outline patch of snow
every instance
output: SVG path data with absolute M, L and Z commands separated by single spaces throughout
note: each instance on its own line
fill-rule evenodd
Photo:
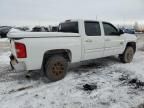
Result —
M 26 72 L 16 72 L 8 70 L 8 68 L 0 68 L 0 108 L 130 108 L 135 107 L 143 103 L 144 103 L 144 87 L 135 89 L 132 85 L 129 85 L 128 81 L 120 81 L 119 78 L 123 75 L 129 75 L 130 78 L 137 78 L 141 81 L 144 81 L 144 51 L 139 51 L 139 49 L 136 53 L 132 62 L 128 64 L 124 64 L 118 61 L 118 59 L 114 57 L 110 57 L 96 60 L 92 66 L 90 65 L 80 66 L 70 70 L 67 75 L 64 79 L 53 83 L 47 82 L 41 77 L 37 80 L 31 78 L 29 80 L 23 77 Z M 2 63 L 3 67 L 9 66 L 9 52 L 2 52 L 0 55 L 0 66 Z M 96 84 L 98 88 L 91 91 L 87 91 L 83 90 L 83 85 L 86 84 L 92 84 L 90 83 Z M 22 90 L 19 90 L 24 87 L 30 87 L 26 89 Z
M 0 64 L 9 64 L 10 58 L 9 60 L 10 52 L 6 52 L 1 54 L 0 55 Z
M 83 66 L 78 68 L 77 71 L 79 72 L 75 72 L 75 70 L 71 70 L 68 74 L 64 79 L 57 82 L 51 83 L 44 83 L 41 81 L 32 81 L 30 84 L 29 80 L 19 84 L 18 85 L 17 80 L 15 81 L 4 83 L 0 83 L 0 86 L 4 89 L 0 89 L 1 92 L 5 91 L 6 94 L 1 94 L 0 96 L 0 100 L 1 108 L 54 108 L 62 108 L 60 107 L 67 108 L 81 108 L 79 107 L 88 108 L 129 108 L 134 107 L 142 103 L 144 98 L 143 92 L 139 89 L 134 89 L 127 85 L 129 84 L 123 84 L 120 80 L 119 82 L 119 77 L 124 74 L 130 74 L 132 78 L 133 77 L 137 77 L 141 79 L 144 79 L 144 70 L 143 66 L 144 62 L 144 58 L 143 56 L 144 52 L 140 51 L 138 51 L 135 56 L 133 62 L 129 64 L 124 64 L 114 61 L 110 59 L 103 59 L 106 64 L 108 64 L 108 65 L 98 68 L 94 66 L 92 67 L 94 68 L 84 68 Z M 87 83 L 93 83 L 97 84 L 98 88 L 96 90 L 90 91 L 84 91 L 83 89 L 83 85 Z M 23 87 L 28 86 L 31 85 L 34 87 L 21 91 L 20 91 L 9 93 L 9 91 L 14 90 L 18 90 L 16 89 Z M 97 63 L 101 62 L 101 60 L 98 60 Z

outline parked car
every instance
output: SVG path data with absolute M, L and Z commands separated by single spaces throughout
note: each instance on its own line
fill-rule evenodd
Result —
M 49 32 L 49 29 L 46 27 L 41 26 L 37 26 L 33 28 L 32 31 L 33 32 Z
M 16 27 L 14 28 L 22 31 L 29 31 L 29 28 L 27 27 Z
M 133 34 L 135 34 L 135 30 L 133 29 L 122 29 L 124 33 Z
M 131 62 L 136 51 L 136 36 L 131 34 L 125 34 L 120 30 L 119 30 L 114 26 L 111 23 L 98 21 L 88 20 L 70 20 L 59 24 L 59 32 L 27 32 L 11 33 L 10 32 L 8 36 L 10 40 L 11 48 L 12 53 L 10 57 L 12 66 L 16 71 L 23 70 L 28 70 L 26 71 L 33 70 L 42 69 L 47 77 L 49 79 L 52 81 L 56 81 L 61 79 L 65 77 L 69 64 L 98 58 L 101 58 L 114 55 L 119 55 L 119 58 L 121 62 L 125 63 L 129 63 Z
M 7 36 L 8 31 L 9 32 L 12 27 L 8 26 L 1 26 L 0 29 L 0 34 L 1 38 L 6 38 Z
M 59 29 L 58 26 L 53 26 L 52 28 L 52 32 L 58 32 Z

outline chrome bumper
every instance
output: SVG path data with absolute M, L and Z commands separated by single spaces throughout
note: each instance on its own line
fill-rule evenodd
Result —
M 13 70 L 14 69 L 16 71 L 25 71 L 26 70 L 26 66 L 24 62 L 18 62 L 12 54 L 10 57 L 10 64 Z

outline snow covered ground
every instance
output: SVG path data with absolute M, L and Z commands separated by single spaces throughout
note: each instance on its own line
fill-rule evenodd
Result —
M 80 66 L 70 69 L 66 77 L 62 80 L 54 83 L 48 82 L 46 78 L 39 73 L 41 72 L 37 71 L 33 72 L 31 78 L 26 78 L 25 76 L 26 72 L 18 72 L 12 71 L 9 65 L 9 61 L 8 57 L 10 53 L 7 45 L 3 43 L 4 41 L 0 42 L 0 108 L 138 108 L 139 104 L 144 104 L 144 50 L 142 47 L 144 44 L 144 38 L 139 37 L 138 42 L 138 50 L 135 55 L 133 62 L 129 64 L 124 64 L 120 63 L 117 57 L 109 57 L 101 59 L 95 60 L 94 62 L 86 63 Z M 91 91 L 85 91 L 82 86 L 86 84 L 92 84 L 98 87 Z

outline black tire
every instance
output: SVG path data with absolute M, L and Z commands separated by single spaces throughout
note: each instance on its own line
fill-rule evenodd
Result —
M 64 78 L 66 74 L 68 65 L 68 61 L 62 56 L 56 55 L 51 57 L 50 57 L 45 65 L 45 73 L 47 77 L 50 81 L 56 81 L 60 80 Z
M 125 50 L 123 54 L 119 55 L 119 58 L 121 62 L 126 63 L 130 63 L 133 59 L 134 54 L 134 50 L 133 47 L 129 46 L 125 49 Z

